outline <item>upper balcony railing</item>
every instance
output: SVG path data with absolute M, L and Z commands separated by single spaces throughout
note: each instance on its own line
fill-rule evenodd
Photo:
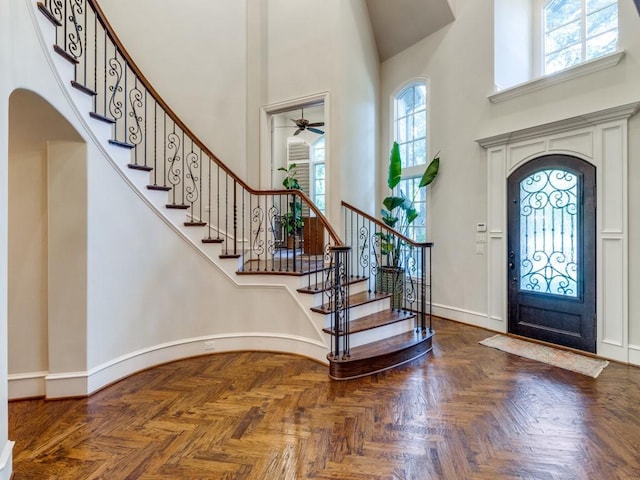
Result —
M 321 212 L 304 192 L 296 190 L 256 190 L 247 184 L 218 158 L 184 123 L 155 90 L 128 53 L 95 0 L 45 0 L 37 4 L 42 13 L 57 26 L 54 50 L 76 66 L 72 86 L 93 97 L 92 118 L 112 124 L 112 145 L 132 150 L 130 168 L 149 172 L 150 178 L 148 189 L 166 191 L 168 196 L 167 209 L 185 209 L 186 226 L 203 226 L 202 243 L 223 243 L 223 256 L 241 258 L 239 272 L 266 272 L 295 274 L 317 272 L 316 277 L 310 275 L 309 285 L 321 285 L 324 281 L 322 272 L 331 264 L 331 247 L 343 245 L 338 235 Z

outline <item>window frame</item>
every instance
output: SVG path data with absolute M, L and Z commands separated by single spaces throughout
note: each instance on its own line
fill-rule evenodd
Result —
M 579 66 L 589 61 L 596 60 L 618 51 L 619 49 L 619 16 L 616 28 L 616 43 L 612 51 L 603 54 L 589 59 L 586 58 L 586 49 L 588 40 L 602 34 L 601 33 L 593 37 L 588 38 L 586 35 L 587 21 L 586 4 L 587 0 L 581 0 L 580 20 L 582 24 L 580 31 L 580 41 L 570 46 L 581 44 L 581 57 L 579 62 L 551 72 L 547 72 L 546 67 L 546 57 L 547 53 L 545 48 L 546 32 L 545 27 L 546 9 L 549 4 L 555 0 L 535 0 L 535 6 L 532 17 L 534 21 L 533 33 L 535 37 L 532 52 L 534 60 L 534 78 L 541 76 L 552 76 L 557 74 Z M 619 13 L 619 0 L 614 0 L 610 3 L 616 5 Z M 603 8 L 609 8 L 609 6 Z
M 425 86 L 425 144 L 425 159 L 424 163 L 408 166 L 403 165 L 401 181 L 396 188 L 397 190 L 403 182 L 413 179 L 420 179 L 425 169 L 431 158 L 430 151 L 431 142 L 430 129 L 431 108 L 430 101 L 431 95 L 430 82 L 427 77 L 414 77 L 403 83 L 390 95 L 390 138 L 388 151 L 390 151 L 390 146 L 398 137 L 398 100 L 407 89 L 419 84 Z M 429 188 L 426 189 L 424 226 L 413 226 L 411 231 L 415 231 L 416 227 L 423 228 L 424 236 L 426 239 L 430 230 L 430 222 L 429 207 L 431 194 Z M 388 156 L 384 164 L 383 177 L 386 186 L 386 177 L 388 166 Z

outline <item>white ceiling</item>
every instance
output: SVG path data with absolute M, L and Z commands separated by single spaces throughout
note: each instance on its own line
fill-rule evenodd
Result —
M 380 61 L 384 61 L 430 35 L 455 20 L 449 0 L 366 0 L 378 50 Z

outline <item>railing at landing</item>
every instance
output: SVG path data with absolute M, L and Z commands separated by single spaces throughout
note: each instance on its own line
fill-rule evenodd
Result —
M 423 331 L 432 330 L 432 256 L 433 242 L 418 242 L 389 227 L 381 221 L 352 205 L 342 201 L 344 224 L 344 242 L 352 248 L 350 271 L 352 276 L 359 278 L 367 278 L 369 282 L 369 290 L 375 292 L 386 292 L 392 294 L 392 308 L 417 312 L 417 321 L 416 328 Z
M 350 338 L 351 334 L 348 302 L 349 294 L 349 285 L 355 280 L 366 280 L 369 294 L 385 293 L 390 295 L 391 310 L 415 313 L 414 331 L 427 340 L 433 335 L 432 287 L 432 256 L 433 242 L 418 242 L 389 227 L 381 221 L 352 205 L 342 201 L 345 243 L 350 247 L 343 251 L 335 249 L 334 267 L 330 284 L 334 286 L 334 293 L 329 299 L 333 311 L 332 322 L 333 341 L 330 356 L 334 361 L 347 360 L 351 355 Z

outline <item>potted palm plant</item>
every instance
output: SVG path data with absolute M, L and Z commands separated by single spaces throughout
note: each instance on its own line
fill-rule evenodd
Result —
M 410 199 L 405 192 L 397 188 L 402 178 L 402 162 L 398 143 L 394 142 L 391 150 L 387 182 L 391 194 L 383 199 L 382 220 L 388 227 L 403 235 L 408 236 L 410 225 L 418 219 L 419 214 L 415 206 L 416 197 L 420 189 L 425 188 L 434 181 L 439 171 L 439 154 L 435 155 L 424 171 L 418 186 Z M 402 253 L 412 247 L 394 233 L 389 231 L 375 233 L 379 237 L 381 254 L 384 260 L 378 274 L 378 290 L 393 293 L 392 308 L 400 308 L 402 303 L 403 281 L 404 275 Z

